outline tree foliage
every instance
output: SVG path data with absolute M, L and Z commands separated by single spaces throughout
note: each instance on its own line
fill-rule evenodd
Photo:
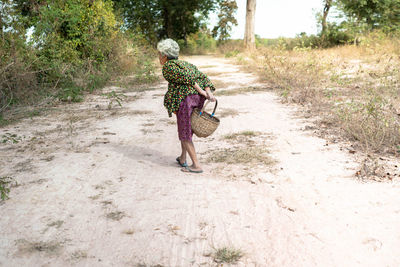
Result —
M 235 17 L 235 14 L 238 8 L 237 4 L 235 0 L 225 0 L 220 3 L 218 18 L 219 18 L 218 23 L 214 28 L 212 32 L 214 37 L 218 38 L 219 41 L 223 41 L 229 38 L 230 36 L 230 31 L 232 30 L 232 26 L 236 26 L 239 24 L 238 23 Z
M 121 31 L 121 23 L 113 8 L 113 2 L 109 0 L 5 0 L 0 3 L 0 38 L 0 122 L 3 111 L 14 104 L 29 104 L 43 96 L 71 101 L 80 101 L 83 90 L 92 90 L 103 85 L 111 75 L 127 71 L 138 73 L 142 72 L 146 75 L 151 72 L 152 66 L 145 57 L 146 53 L 137 44 L 136 36 Z
M 358 23 L 367 25 L 369 29 L 381 29 L 389 31 L 398 30 L 400 26 L 400 0 L 361 0 L 357 1 L 351 0 L 338 0 L 337 3 L 338 8 L 343 11 L 348 18 L 353 19 Z
M 215 11 L 219 3 L 223 0 L 193 0 L 189 1 L 185 0 L 114 0 L 116 6 L 120 9 L 123 16 L 126 27 L 141 33 L 148 40 L 153 43 L 160 39 L 165 38 L 182 39 L 186 41 L 188 35 L 199 31 L 203 22 L 208 16 L 210 12 Z

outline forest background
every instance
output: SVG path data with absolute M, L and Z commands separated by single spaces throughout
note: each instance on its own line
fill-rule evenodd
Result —
M 384 150 L 396 154 L 400 149 L 400 130 L 398 118 L 399 68 L 400 2 L 396 0 L 321 0 L 321 10 L 315 18 L 321 30 L 315 35 L 300 33 L 294 38 L 263 39 L 256 35 L 254 47 L 246 50 L 242 40 L 230 40 L 230 31 L 237 22 L 235 16 L 237 5 L 235 0 L 146 0 L 142 1 L 130 0 L 54 0 L 5 0 L 0 3 L 0 124 L 4 125 L 23 117 L 37 115 L 59 102 L 81 102 L 85 93 L 89 93 L 110 83 L 122 83 L 121 77 L 129 76 L 128 84 L 138 84 L 156 81 L 157 77 L 154 72 L 155 45 L 161 39 L 172 38 L 178 41 L 184 53 L 191 54 L 218 53 L 226 57 L 235 57 L 238 63 L 252 67 L 287 100 L 308 106 L 310 110 L 326 117 L 326 123 L 336 125 L 364 149 L 370 151 Z M 212 30 L 207 26 L 211 12 L 218 14 L 218 22 Z M 328 21 L 328 14 L 334 8 L 340 20 Z

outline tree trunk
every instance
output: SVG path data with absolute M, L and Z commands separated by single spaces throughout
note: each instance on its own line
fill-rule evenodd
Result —
M 163 26 L 165 34 L 167 38 L 173 38 L 173 30 L 172 26 L 173 26 L 171 22 L 170 11 L 167 6 L 164 6 L 163 9 L 163 16 L 164 24 Z
M 327 28 L 327 17 L 332 4 L 332 0 L 325 0 L 325 4 L 323 12 L 322 23 L 322 30 L 321 35 L 322 37 L 325 36 Z
M 255 36 L 254 32 L 255 24 L 255 16 L 256 4 L 256 0 L 247 0 L 246 13 L 246 21 L 245 32 L 244 41 L 246 49 L 254 49 L 255 47 Z

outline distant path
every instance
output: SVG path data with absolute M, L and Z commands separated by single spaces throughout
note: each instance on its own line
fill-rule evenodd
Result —
M 50 114 L 26 120 L 0 130 L 0 136 L 6 133 L 16 133 L 23 140 L 16 144 L 0 144 L 0 176 L 11 176 L 18 181 L 19 186 L 11 189 L 10 199 L 1 205 L 0 234 L 0 266 L 216 266 L 211 253 L 216 249 L 228 246 L 239 249 L 245 253 L 237 266 L 400 266 L 400 216 L 400 183 L 360 183 L 353 176 L 358 166 L 347 152 L 340 150 L 340 144 L 331 144 L 303 130 L 312 122 L 297 117 L 295 108 L 282 104 L 273 92 L 265 91 L 250 93 L 252 87 L 261 89 L 269 86 L 258 83 L 255 75 L 246 73 L 225 59 L 206 56 L 186 58 L 211 77 L 219 90 L 243 90 L 242 94 L 226 93 L 218 98 L 221 106 L 216 115 L 222 117 L 220 127 L 210 139 L 194 139 L 205 171 L 201 176 L 182 173 L 174 161 L 179 152 L 175 118 L 169 119 L 162 103 L 167 84 L 163 82 L 151 90 L 138 93 L 134 91 L 125 93 L 128 97 L 121 108 L 106 109 L 109 100 L 99 94 L 90 96 L 83 103 L 60 106 Z M 208 162 L 209 153 L 218 153 L 239 147 L 269 149 L 269 156 L 277 163 L 272 165 L 249 163 L 228 165 Z M 232 141 L 223 136 L 249 131 L 257 135 L 250 139 L 243 135 Z M 117 88 L 109 88 L 104 91 L 121 90 Z

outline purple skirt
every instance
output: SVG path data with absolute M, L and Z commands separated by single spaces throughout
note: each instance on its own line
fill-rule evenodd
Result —
M 191 126 L 191 122 L 190 118 L 194 108 L 199 108 L 200 110 L 203 106 L 205 101 L 205 97 L 204 96 L 196 95 L 188 95 L 180 104 L 179 109 L 176 115 L 177 115 L 177 120 L 179 140 L 184 141 L 191 141 L 192 139 L 193 134 Z

